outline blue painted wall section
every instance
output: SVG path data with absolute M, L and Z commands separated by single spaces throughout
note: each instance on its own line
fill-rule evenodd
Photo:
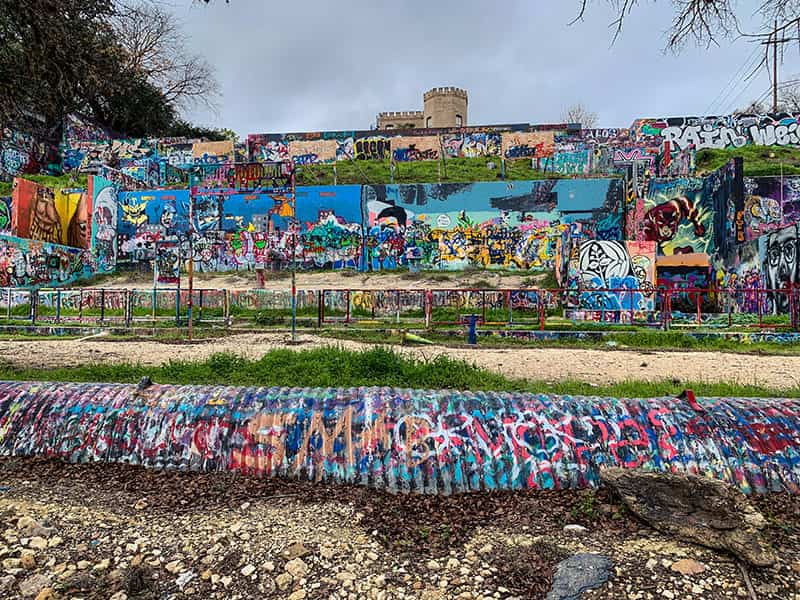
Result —
M 445 494 L 480 490 L 578 488 L 598 485 L 598 469 L 607 466 L 696 473 L 726 481 L 746 492 L 800 492 L 800 401 L 785 399 L 633 399 L 442 391 L 417 391 L 381 388 L 335 389 L 241 388 L 206 386 L 152 386 L 139 392 L 131 385 L 0 382 L 0 454 L 59 456 L 74 462 L 107 461 L 186 470 L 234 471 L 263 476 L 282 476 L 330 482 L 362 484 L 402 492 Z

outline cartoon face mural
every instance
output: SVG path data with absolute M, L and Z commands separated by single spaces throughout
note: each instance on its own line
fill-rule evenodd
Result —
M 615 319 L 627 318 L 630 311 L 637 312 L 652 311 L 654 307 L 654 289 L 655 242 L 585 240 L 576 249 L 576 257 L 571 258 L 569 287 L 579 287 L 587 290 L 572 298 L 571 303 L 574 308 L 590 312 L 588 316 L 594 318 L 590 311 L 611 311 L 610 318 Z M 628 311 L 623 316 L 622 311 Z
M 645 214 L 644 223 L 644 239 L 648 241 L 665 242 L 673 240 L 676 236 L 680 225 L 686 222 L 692 226 L 695 236 L 700 237 L 704 236 L 706 232 L 706 226 L 699 221 L 699 211 L 694 202 L 684 195 L 658 205 L 652 208 Z M 675 254 L 692 252 L 693 248 L 689 246 L 675 247 Z
M 768 234 L 763 242 L 765 246 L 763 268 L 766 278 L 765 282 L 768 290 L 773 290 L 768 293 L 769 306 L 774 314 L 785 314 L 789 311 L 790 303 L 788 295 L 774 290 L 784 290 L 800 283 L 800 237 L 798 233 L 800 226 L 794 225 Z

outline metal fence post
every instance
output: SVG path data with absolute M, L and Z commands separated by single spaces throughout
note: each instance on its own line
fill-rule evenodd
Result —
M 132 310 L 131 291 L 127 289 L 125 291 L 125 308 L 124 313 L 125 317 L 125 327 L 130 328 L 131 324 L 132 314 Z
M 100 323 L 103 323 L 105 314 L 105 289 L 101 289 L 101 305 L 100 320 L 99 318 Z

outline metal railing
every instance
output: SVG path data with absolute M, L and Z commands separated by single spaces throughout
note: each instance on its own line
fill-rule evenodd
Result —
M 307 325 L 321 327 L 327 324 L 407 324 L 429 328 L 461 325 L 469 315 L 476 315 L 480 325 L 503 327 L 523 326 L 544 329 L 548 324 L 592 322 L 598 325 L 639 326 L 668 330 L 673 327 L 756 327 L 760 329 L 800 329 L 800 285 L 785 289 L 663 288 L 560 288 L 544 289 L 522 288 L 492 289 L 344 289 L 297 290 L 297 316 Z M 167 289 L 108 289 L 100 288 L 27 290 L 0 287 L 0 322 L 30 324 L 44 323 L 113 325 L 129 327 L 139 324 L 163 324 L 181 326 L 187 323 L 188 290 Z M 224 326 L 273 325 L 285 322 L 290 315 L 292 296 L 290 290 L 263 290 L 194 289 L 192 293 L 194 322 Z

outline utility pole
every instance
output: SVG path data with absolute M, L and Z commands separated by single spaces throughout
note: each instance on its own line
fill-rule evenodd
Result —
M 291 240 L 292 246 L 291 281 L 291 338 L 292 344 L 296 344 L 297 340 L 296 335 L 297 289 L 296 291 L 296 256 L 297 234 L 298 224 L 296 220 L 296 195 L 295 170 L 292 166 L 291 181 L 292 215 L 290 226 L 292 230 Z
M 188 321 L 188 339 L 192 342 L 193 330 L 193 316 L 192 314 L 193 304 L 193 236 L 194 232 L 193 221 L 194 192 L 194 188 L 190 188 L 189 201 L 189 251 L 188 274 L 188 301 L 187 305 Z
M 778 113 L 778 61 L 777 57 L 778 51 L 778 22 L 775 18 L 774 27 L 773 67 L 773 113 Z

